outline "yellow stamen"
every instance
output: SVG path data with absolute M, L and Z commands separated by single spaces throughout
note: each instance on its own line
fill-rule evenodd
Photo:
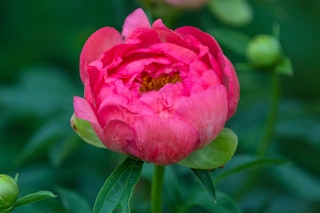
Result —
M 142 92 L 147 92 L 153 90 L 159 91 L 165 84 L 172 83 L 174 84 L 178 82 L 181 82 L 181 79 L 178 73 L 173 73 L 175 74 L 163 74 L 156 78 L 153 78 L 151 77 L 147 74 L 143 75 L 142 78 L 141 86 L 139 91 Z

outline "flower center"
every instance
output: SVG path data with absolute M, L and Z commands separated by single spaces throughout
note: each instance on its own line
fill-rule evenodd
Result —
M 142 79 L 141 86 L 139 90 L 141 92 L 147 92 L 153 90 L 159 91 L 165 84 L 172 83 L 174 84 L 178 82 L 181 82 L 181 79 L 178 73 L 174 73 L 172 74 L 163 74 L 156 78 L 153 78 L 148 75 L 149 74 L 144 74 L 142 75 Z

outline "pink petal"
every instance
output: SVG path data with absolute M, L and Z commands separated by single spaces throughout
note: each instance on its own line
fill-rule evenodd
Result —
M 175 30 L 175 32 L 179 33 L 186 36 L 187 39 L 189 34 L 190 35 L 191 35 L 199 41 L 203 45 L 208 47 L 211 54 L 214 60 L 210 59 L 213 64 L 214 71 L 217 72 L 218 76 L 222 76 L 221 71 L 219 66 L 221 62 L 222 63 L 223 63 L 223 59 L 222 50 L 220 46 L 216 40 L 209 34 L 204 32 L 197 28 L 189 26 L 185 26 Z
M 132 33 L 135 29 L 140 28 L 151 28 L 149 21 L 146 15 L 142 9 L 140 8 L 134 11 L 129 15 L 127 17 L 124 22 L 122 32 L 122 36 L 126 37 Z
M 222 52 L 221 48 L 218 43 L 210 34 L 206 33 L 195 27 L 187 26 L 183 26 L 185 27 L 181 27 L 175 30 L 175 32 L 185 35 L 192 35 L 193 37 L 198 39 L 204 46 L 208 46 L 210 51 L 212 54 L 212 55 L 216 56 L 217 53 Z
M 112 120 L 108 122 L 103 131 L 102 141 L 106 147 L 110 149 L 111 150 L 122 153 L 136 156 L 137 154 L 137 150 L 135 142 L 135 133 L 133 129 L 126 123 L 122 121 L 118 120 Z
M 200 148 L 206 145 L 214 140 L 217 135 L 223 128 L 227 120 L 228 110 L 228 106 L 226 88 L 222 85 L 215 85 L 217 86 L 212 86 L 205 91 L 197 93 L 192 95 L 182 103 L 178 108 L 176 112 L 176 116 L 187 121 L 191 123 L 199 130 L 200 134 L 201 141 Z
M 234 68 L 232 64 L 227 57 L 224 57 L 224 61 L 225 63 L 224 72 L 223 83 L 226 87 L 228 95 L 228 102 L 229 108 L 228 119 L 233 116 L 236 111 L 238 103 L 240 96 L 240 87 L 237 75 Z
M 115 67 L 120 64 L 123 60 L 123 56 L 128 52 L 133 51 L 131 50 L 136 49 L 136 46 L 132 44 L 128 44 L 125 43 L 121 44 L 120 44 L 112 48 L 108 51 L 104 53 L 101 59 L 100 59 L 106 69 L 111 69 Z
M 220 85 L 221 83 L 221 82 L 220 78 L 218 78 L 215 72 L 211 70 L 206 70 L 208 71 L 204 71 L 204 72 L 200 78 L 196 81 L 191 90 L 191 94 L 192 94 L 204 91 L 205 90 L 214 85 Z
M 163 28 L 164 29 L 168 29 L 166 25 L 165 25 L 161 19 L 157 19 L 157 20 L 153 22 L 152 27 L 152 29 Z
M 107 96 L 100 105 L 99 108 L 98 112 L 100 117 L 100 122 L 102 126 L 106 126 L 105 125 L 112 120 L 119 120 L 123 121 L 127 123 L 133 122 L 129 120 L 134 120 L 134 115 L 130 112 L 121 106 L 127 105 L 127 101 L 128 102 L 126 98 L 118 95 L 110 94 L 110 96 Z
M 103 79 L 103 72 L 100 72 L 101 66 L 100 67 L 101 61 L 96 61 L 87 66 L 86 68 L 88 76 L 86 80 L 83 84 L 84 84 L 84 98 L 90 103 L 94 103 L 95 101 L 94 99 L 99 91 L 98 92 L 100 84 L 101 86 L 101 82 Z
M 181 35 L 170 29 L 166 27 L 163 23 L 161 19 L 157 19 L 152 25 L 152 29 L 157 33 L 159 38 L 160 38 L 161 42 L 166 42 L 173 43 L 180 46 L 186 46 L 186 43 Z
M 159 43 L 160 41 L 160 39 L 156 32 L 150 28 L 136 28 L 138 29 L 134 30 L 134 33 L 130 34 L 126 37 L 125 42 L 128 44 L 135 44 L 139 45 L 140 48 L 148 47 L 155 43 Z
M 129 77 L 135 74 L 139 74 L 143 72 L 143 71 L 147 71 L 146 68 L 148 65 L 153 64 L 156 66 L 158 64 L 166 65 L 171 63 L 170 62 L 169 59 L 163 56 L 156 56 L 156 55 L 152 57 L 152 53 L 151 51 L 149 55 L 151 57 L 147 58 L 142 58 L 134 60 L 129 60 L 129 62 L 122 65 L 117 69 L 117 74 L 114 76 L 121 77 Z M 158 70 L 156 71 L 160 71 L 162 70 Z
M 160 93 L 156 91 L 150 91 L 143 94 L 142 95 L 138 100 L 145 104 L 151 107 L 155 114 L 159 114 L 163 109 L 164 108 L 162 102 L 162 98 Z
M 99 110 L 98 111 L 100 120 L 99 120 L 102 126 L 106 125 L 109 121 L 114 120 L 120 120 L 132 125 L 139 117 L 149 115 L 154 115 L 154 113 L 151 108 L 147 105 L 138 100 L 130 101 L 129 102 L 128 98 L 123 96 L 112 93 L 108 93 L 108 94 L 101 95 L 100 99 L 101 98 L 105 97 L 104 98 L 99 106 Z
M 81 119 L 86 120 L 92 123 L 98 123 L 97 119 L 94 112 L 93 112 L 92 108 L 88 102 L 84 99 L 80 97 L 76 96 L 73 99 L 74 110 L 75 114 L 76 117 Z
M 137 139 L 137 145 L 141 151 L 138 157 L 146 161 L 154 163 L 160 165 L 165 165 L 174 163 L 180 161 L 188 155 L 195 150 L 198 145 L 199 141 L 199 133 L 193 126 L 186 122 L 180 120 L 170 119 L 161 119 L 155 116 L 148 116 L 136 122 L 134 128 L 136 133 Z
M 192 35 L 191 34 L 187 34 L 185 35 L 184 36 L 185 43 L 184 45 L 188 48 L 197 53 L 198 57 L 201 58 L 205 55 L 209 53 L 209 48 L 203 44 L 196 38 Z
M 158 91 L 150 91 L 143 94 L 142 95 L 139 99 L 139 100 L 147 105 L 158 115 L 162 118 L 174 117 L 173 116 L 173 114 L 176 109 L 180 104 L 186 97 L 181 95 L 182 85 L 178 83 L 174 84 L 167 84 L 162 88 Z
M 74 112 L 75 116 L 83 120 L 89 121 L 99 137 L 100 135 L 101 137 L 102 129 L 92 108 L 88 102 L 84 99 L 76 96 L 73 98 Z
M 186 64 L 190 64 L 191 63 L 198 58 L 197 54 L 191 50 L 181 46 L 176 45 L 176 44 L 169 43 L 165 42 L 167 43 L 160 43 L 152 45 L 151 48 L 156 50 L 161 51 L 166 55 L 175 59 Z
M 122 42 L 121 36 L 119 32 L 115 29 L 110 27 L 105 27 L 98 30 L 89 37 L 85 43 L 80 56 L 80 76 L 83 82 L 85 82 L 87 77 L 86 68 L 87 65 L 96 60 L 100 58 L 104 52 L 111 48 L 113 46 Z

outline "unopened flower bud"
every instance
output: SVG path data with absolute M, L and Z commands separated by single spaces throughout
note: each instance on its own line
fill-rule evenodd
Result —
M 269 67 L 275 65 L 279 60 L 281 56 L 281 47 L 279 42 L 275 37 L 268 35 L 258 35 L 250 41 L 247 47 L 247 56 L 249 61 L 253 66 L 258 67 Z
M 15 180 L 11 177 L 7 175 L 3 174 L 0 174 L 0 212 L 8 208 L 13 205 L 16 201 L 18 197 L 19 193 L 19 189 L 17 184 Z

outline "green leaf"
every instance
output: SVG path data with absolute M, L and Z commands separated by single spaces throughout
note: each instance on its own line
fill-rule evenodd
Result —
M 216 204 L 216 197 L 215 186 L 213 181 L 210 175 L 209 171 L 204 170 L 192 169 L 192 170 L 204 186 L 207 190 L 213 199 Z
M 55 67 L 47 66 L 33 66 L 18 73 L 19 79 L 17 83 L 9 86 L 0 85 L 0 101 L 7 111 L 6 114 L 20 114 L 37 115 L 46 118 L 51 115 L 55 116 L 57 112 L 70 112 L 70 101 L 77 91 L 63 73 L 67 73 L 65 71 Z
M 95 204 L 93 209 L 93 213 L 97 213 L 112 212 L 118 207 L 122 207 L 122 212 L 130 212 L 129 205 L 129 201 L 132 195 L 132 191 L 134 187 L 140 178 L 143 162 L 139 160 L 128 157 L 107 179 L 100 191 L 96 199 Z
M 239 31 L 225 28 L 213 28 L 215 29 L 210 29 L 208 30 L 210 34 L 214 36 L 222 46 L 227 48 L 239 55 L 245 57 L 246 55 L 246 49 L 248 44 L 250 40 L 250 37 L 243 33 Z
M 100 140 L 96 134 L 90 123 L 90 122 L 75 117 L 74 113 L 71 118 L 71 123 L 72 127 L 77 134 L 86 142 L 94 146 L 101 148 L 106 148 Z
M 291 60 L 287 57 L 283 57 L 277 65 L 276 64 L 275 70 L 277 73 L 282 74 L 289 76 L 292 76 L 293 74 L 293 70 Z
M 180 205 L 178 209 L 181 211 L 175 211 L 178 212 L 193 212 L 192 210 L 197 208 L 198 207 L 202 207 L 205 211 L 202 212 L 226 213 L 242 213 L 241 209 L 236 201 L 234 200 L 228 195 L 218 190 L 216 190 L 216 202 L 212 202 L 212 198 L 208 195 L 206 191 L 198 189 L 197 191 L 193 191 L 188 197 L 183 199 L 183 205 Z
M 82 141 L 80 141 L 77 135 L 70 131 L 70 134 L 65 137 L 61 140 L 57 141 L 52 145 L 48 151 L 49 151 L 49 158 L 52 164 L 57 167 L 61 165 L 67 157 L 71 155 L 80 145 L 83 145 Z
M 233 26 L 242 26 L 248 23 L 252 20 L 253 16 L 253 14 L 252 10 L 250 6 L 247 2 L 246 0 L 213 0 L 215 1 L 210 1 L 208 5 L 211 12 L 218 19 L 222 22 Z
M 35 202 L 46 199 L 50 198 L 54 198 L 57 196 L 52 193 L 53 192 L 47 191 L 40 191 L 38 192 L 26 195 L 17 201 L 14 205 L 14 207 L 16 207 L 33 202 Z
M 86 200 L 85 200 L 77 194 L 69 190 L 58 188 L 57 190 L 59 194 L 59 196 L 65 209 L 66 209 L 68 213 L 89 213 L 91 212 L 91 208 L 87 202 Z
M 290 194 L 293 196 L 297 196 L 301 199 L 316 200 L 320 200 L 320 182 L 318 177 L 313 174 L 306 172 L 306 169 L 293 164 L 294 165 L 287 166 L 283 168 L 277 167 L 279 168 L 274 168 L 271 172 L 271 177 L 275 179 L 278 184 L 283 188 L 290 189 Z
M 32 137 L 26 144 L 22 149 L 16 158 L 15 161 L 16 164 L 21 164 L 33 158 L 46 152 L 52 144 L 66 136 L 66 134 L 71 134 L 66 131 L 66 130 L 68 126 L 63 124 L 66 124 L 64 118 L 59 118 L 51 120 L 43 125 L 39 130 L 35 132 Z
M 289 161 L 284 159 L 278 158 L 261 158 L 259 157 L 254 159 L 229 169 L 215 176 L 214 180 L 216 184 L 217 183 L 229 176 L 233 175 L 237 173 L 247 171 L 249 170 L 260 169 L 264 167 L 280 165 L 288 164 L 291 162 Z M 233 159 L 236 161 L 237 161 L 237 159 Z
M 185 166 L 196 169 L 209 170 L 222 166 L 230 160 L 234 154 L 236 150 L 238 142 L 237 136 L 231 129 L 225 128 L 212 143 L 205 147 L 192 153 L 186 158 L 179 162 L 178 163 Z
M 240 213 L 242 212 L 238 204 L 228 195 L 222 192 L 218 191 L 217 192 L 217 202 L 213 207 L 209 206 L 208 211 L 212 212 L 227 213 Z

